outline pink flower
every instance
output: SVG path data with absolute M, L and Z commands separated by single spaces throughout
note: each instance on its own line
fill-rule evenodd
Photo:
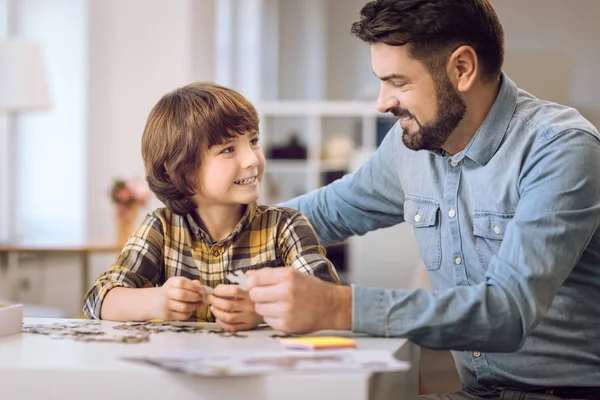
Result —
M 116 198 L 120 201 L 118 202 L 124 203 L 129 202 L 132 198 L 132 192 L 126 187 L 121 187 L 116 193 Z

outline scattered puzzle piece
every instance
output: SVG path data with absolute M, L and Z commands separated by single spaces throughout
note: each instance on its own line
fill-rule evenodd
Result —
M 228 274 L 226 277 L 230 282 L 238 284 L 243 290 L 247 290 L 247 286 L 246 277 L 243 271 L 237 270 Z

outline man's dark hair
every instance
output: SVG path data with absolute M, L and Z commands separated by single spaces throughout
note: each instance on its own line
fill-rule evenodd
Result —
M 380 43 L 393 46 L 409 45 L 408 49 L 411 57 L 422 62 L 432 74 L 440 73 L 440 67 L 445 67 L 449 57 L 454 50 L 463 45 L 471 46 L 477 53 L 482 79 L 486 81 L 496 80 L 500 76 L 504 55 L 504 33 L 498 17 L 489 0 L 375 0 L 366 4 L 360 12 L 360 20 L 352 24 L 351 33 L 369 44 Z

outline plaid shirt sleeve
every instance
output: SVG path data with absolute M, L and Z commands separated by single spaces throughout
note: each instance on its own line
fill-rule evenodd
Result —
M 83 312 L 88 318 L 99 319 L 103 300 L 108 292 L 115 287 L 138 288 L 147 288 L 159 285 L 162 281 L 161 276 L 163 268 L 163 230 L 161 220 L 153 213 L 147 216 L 135 233 L 131 236 L 113 265 L 98 277 L 94 285 L 85 295 Z
M 286 218 L 282 219 L 283 224 L 279 230 L 278 245 L 282 259 L 285 265 L 290 266 L 303 273 L 313 275 L 325 281 L 338 284 L 340 283 L 339 278 L 335 269 L 331 262 L 326 257 L 326 251 L 319 243 L 317 236 L 313 228 L 303 214 L 295 210 L 289 209 L 289 213 Z

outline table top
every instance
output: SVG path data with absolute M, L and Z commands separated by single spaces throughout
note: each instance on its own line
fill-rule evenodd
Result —
M 316 399 L 346 393 L 343 398 L 367 398 L 374 382 L 370 372 L 346 372 L 326 374 L 304 373 L 290 376 L 285 374 L 253 377 L 201 377 L 167 372 L 159 368 L 120 359 L 125 357 L 166 355 L 176 350 L 197 349 L 252 349 L 271 350 L 282 349 L 279 341 L 270 337 L 275 331 L 267 328 L 244 332 L 247 338 L 225 337 L 205 332 L 193 333 L 160 332 L 152 334 L 148 343 L 94 343 L 78 342 L 71 339 L 54 339 L 44 335 L 23 333 L 0 338 L 0 393 L 8 391 L 19 398 L 38 398 L 51 399 L 53 392 L 59 399 L 69 389 L 85 390 L 87 398 L 121 398 L 119 392 L 125 398 L 132 395 L 157 394 L 179 398 L 254 398 L 258 399 L 291 398 L 291 392 L 295 393 L 293 398 Z M 321 331 L 316 334 L 354 337 L 359 348 L 386 350 L 395 355 L 410 343 L 403 339 L 389 339 L 365 337 L 345 331 Z M 78 320 L 57 319 L 25 318 L 23 323 L 34 324 L 64 323 Z M 402 372 L 383 373 L 380 381 L 403 381 Z M 121 323 L 106 321 L 101 321 L 101 329 L 115 333 L 112 327 Z M 400 389 L 404 392 L 417 393 L 412 381 Z M 215 324 L 199 324 L 209 329 L 216 328 Z M 326 396 L 327 388 L 333 391 Z M 55 393 L 50 388 L 58 388 Z

